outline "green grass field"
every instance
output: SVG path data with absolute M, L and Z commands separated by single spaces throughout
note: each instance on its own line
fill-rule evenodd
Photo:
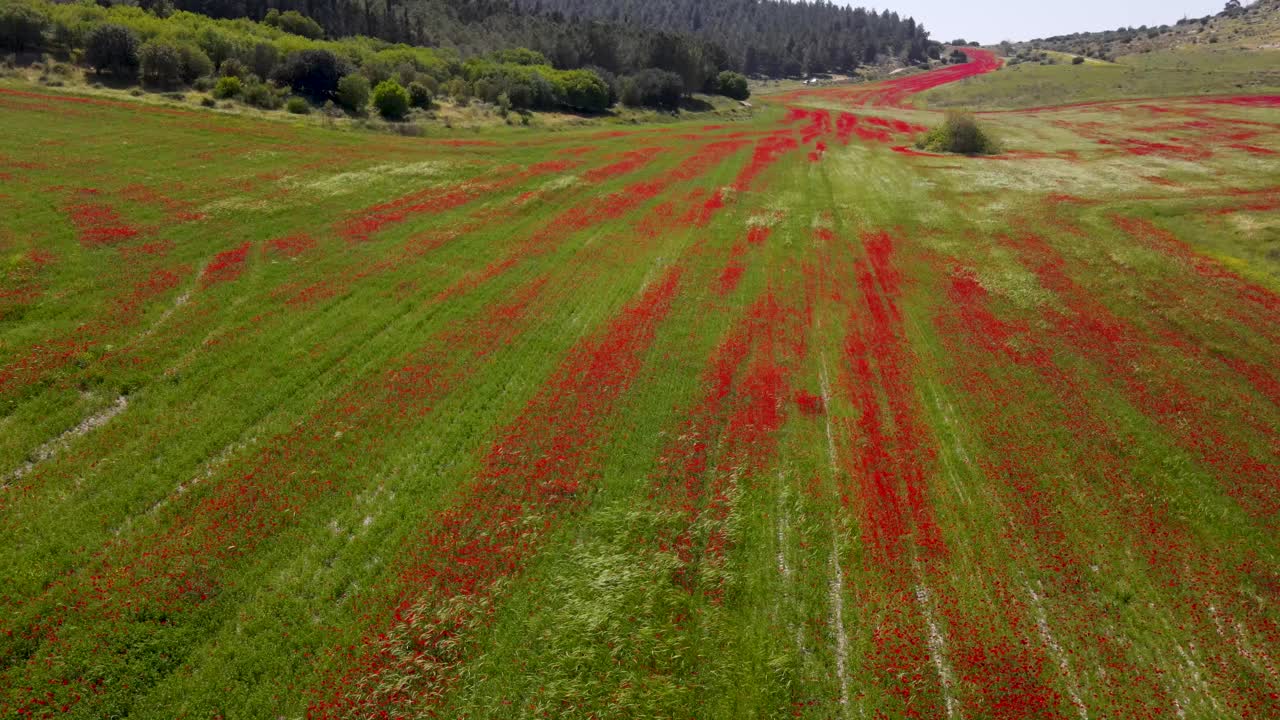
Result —
M 744 122 L 486 130 L 413 138 L 54 92 L 13 81 L 0 87 L 0 697 L 2 717 L 157 718 L 1055 718 L 1260 718 L 1280 715 L 1280 127 L 1277 98 L 1221 86 L 1225 98 L 1124 101 L 979 116 L 1006 149 L 994 159 L 925 155 L 906 148 L 939 114 L 900 103 L 939 75 L 773 96 Z M 1045 105 L 1003 70 L 931 92 L 928 104 Z M 1110 72 L 1104 65 L 1020 71 Z
M 978 109 L 1024 108 L 1129 98 L 1148 98 L 1224 94 L 1274 94 L 1280 91 L 1280 49 L 1222 49 L 1203 47 L 1187 47 L 1119 57 L 1115 63 L 1088 62 L 1082 65 L 1060 64 L 1049 65 L 1023 64 L 1004 68 L 999 71 L 938 88 L 922 95 L 922 103 L 936 108 L 963 107 Z

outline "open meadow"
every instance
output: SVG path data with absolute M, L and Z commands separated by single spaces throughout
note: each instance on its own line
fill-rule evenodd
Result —
M 0 717 L 147 718 L 1277 718 L 1280 706 L 1280 95 L 1233 92 L 980 112 L 1004 151 L 990 158 L 927 154 L 911 145 L 942 113 L 916 107 L 914 95 L 996 70 L 996 56 L 971 49 L 971 62 L 875 84 L 800 88 L 767 97 L 742 121 L 397 136 L 57 92 L 11 81 L 0 91 Z

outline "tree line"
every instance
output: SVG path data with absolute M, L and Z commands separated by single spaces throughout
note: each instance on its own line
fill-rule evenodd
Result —
M 296 11 L 316 21 L 330 37 L 364 35 L 407 44 L 453 49 L 465 58 L 512 47 L 526 47 L 541 53 L 558 69 L 597 67 L 614 74 L 631 75 L 650 68 L 679 74 L 688 91 L 697 91 L 724 70 L 775 77 L 842 71 L 889 58 L 916 63 L 939 57 L 940 49 L 920 24 L 889 11 L 879 12 L 830 4 L 827 0 L 813 3 L 766 0 L 138 0 L 145 8 L 176 8 L 220 18 L 264 19 L 271 11 Z
M 83 62 L 102 80 L 168 90 L 186 87 L 212 92 L 215 99 L 238 100 L 262 108 L 308 112 L 310 106 L 331 104 L 359 115 L 371 99 L 388 119 L 401 119 L 412 107 L 429 108 L 435 98 L 449 97 L 460 103 L 476 98 L 508 110 L 566 110 L 591 113 L 604 111 L 616 103 L 674 109 L 687 93 L 702 90 L 745 100 L 749 93 L 745 76 L 722 70 L 687 84 L 680 74 L 651 67 L 621 77 L 601 67 L 562 68 L 536 50 L 510 47 L 464 58 L 457 50 L 430 48 L 363 36 L 323 39 L 328 33 L 313 19 L 294 11 L 267 10 L 261 23 L 244 18 L 218 19 L 191 12 L 121 5 L 106 7 L 88 0 L 68 4 L 39 0 L 0 0 L 0 50 L 22 53 L 49 52 Z
M 725 59 L 731 68 L 748 74 L 776 77 L 851 71 L 860 65 L 889 60 L 916 63 L 939 58 L 941 46 L 931 40 L 923 25 L 888 10 L 880 12 L 834 4 L 827 0 L 808 3 L 773 0 L 513 0 L 518 7 L 534 14 L 603 21 L 619 27 L 638 27 L 690 34 L 714 41 L 732 50 Z

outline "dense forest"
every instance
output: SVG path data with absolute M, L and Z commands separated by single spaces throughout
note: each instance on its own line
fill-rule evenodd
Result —
M 920 24 L 887 11 L 882 13 L 833 5 L 740 0 L 138 0 L 145 8 L 186 10 L 218 18 L 264 19 L 270 10 L 293 10 L 317 21 L 329 37 L 364 35 L 396 42 L 457 50 L 464 58 L 520 46 L 538 51 L 557 68 L 595 67 L 614 74 L 629 74 L 651 67 L 680 74 L 686 87 L 699 88 L 721 70 L 776 76 L 847 70 L 888 57 L 915 62 L 938 56 L 939 49 Z
M 626 26 L 633 25 L 712 38 L 733 50 L 734 69 L 748 73 L 775 76 L 844 71 L 886 59 L 916 62 L 939 57 L 940 45 L 931 41 L 923 26 L 888 10 L 879 12 L 839 5 L 823 0 L 814 3 L 761 0 L 514 0 L 518 7 L 536 14 L 559 13 L 571 18 L 589 18 Z

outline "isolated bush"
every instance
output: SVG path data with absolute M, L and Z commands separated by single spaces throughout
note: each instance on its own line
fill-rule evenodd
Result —
M 1085 58 L 1080 56 L 1075 56 L 1072 60 L 1072 65 L 1080 65 L 1085 62 Z
M 210 97 L 203 97 L 200 102 L 201 106 L 208 108 L 216 107 L 217 104 L 215 99 Z
M 718 93 L 735 100 L 743 101 L 751 97 L 746 76 L 730 71 L 723 71 L 716 77 L 716 86 Z
M 389 120 L 401 120 L 407 115 L 410 107 L 410 95 L 398 82 L 392 79 L 388 79 L 379 84 L 373 91 L 373 103 L 382 117 Z
M 164 41 L 152 41 L 143 45 L 138 54 L 140 69 L 140 79 L 144 85 L 160 88 L 169 88 L 179 86 L 182 81 L 182 58 L 177 48 L 173 45 Z
M 273 77 L 282 84 L 287 86 L 297 93 L 318 102 L 336 97 L 339 90 L 339 82 L 348 74 L 346 65 L 331 51 L 314 49 L 291 52 L 275 69 Z
M 88 35 L 85 50 L 85 59 L 96 72 L 108 71 L 113 75 L 120 77 L 136 77 L 139 65 L 139 42 L 133 31 L 126 27 L 114 24 L 103 24 L 93 29 Z
M 368 80 L 362 75 L 356 74 L 350 74 L 341 78 L 338 84 L 336 95 L 337 102 L 350 112 L 355 113 L 362 113 L 369 101 L 370 87 Z
M 216 98 L 222 99 L 231 98 L 240 95 L 243 89 L 241 78 L 234 76 L 227 76 L 219 79 L 212 91 L 212 95 Z
M 999 150 L 995 142 L 977 123 L 972 114 L 958 111 L 950 111 L 941 125 L 933 129 L 916 144 L 918 148 L 934 152 L 943 152 L 970 155 L 997 154 Z
M 311 108 L 309 103 L 303 98 L 297 96 L 293 96 L 286 101 L 285 108 L 289 113 L 302 115 L 310 113 Z
M 0 8 L 0 48 L 20 52 L 38 48 L 43 44 L 44 34 L 50 23 L 48 17 L 37 9 L 21 5 L 9 5 Z

